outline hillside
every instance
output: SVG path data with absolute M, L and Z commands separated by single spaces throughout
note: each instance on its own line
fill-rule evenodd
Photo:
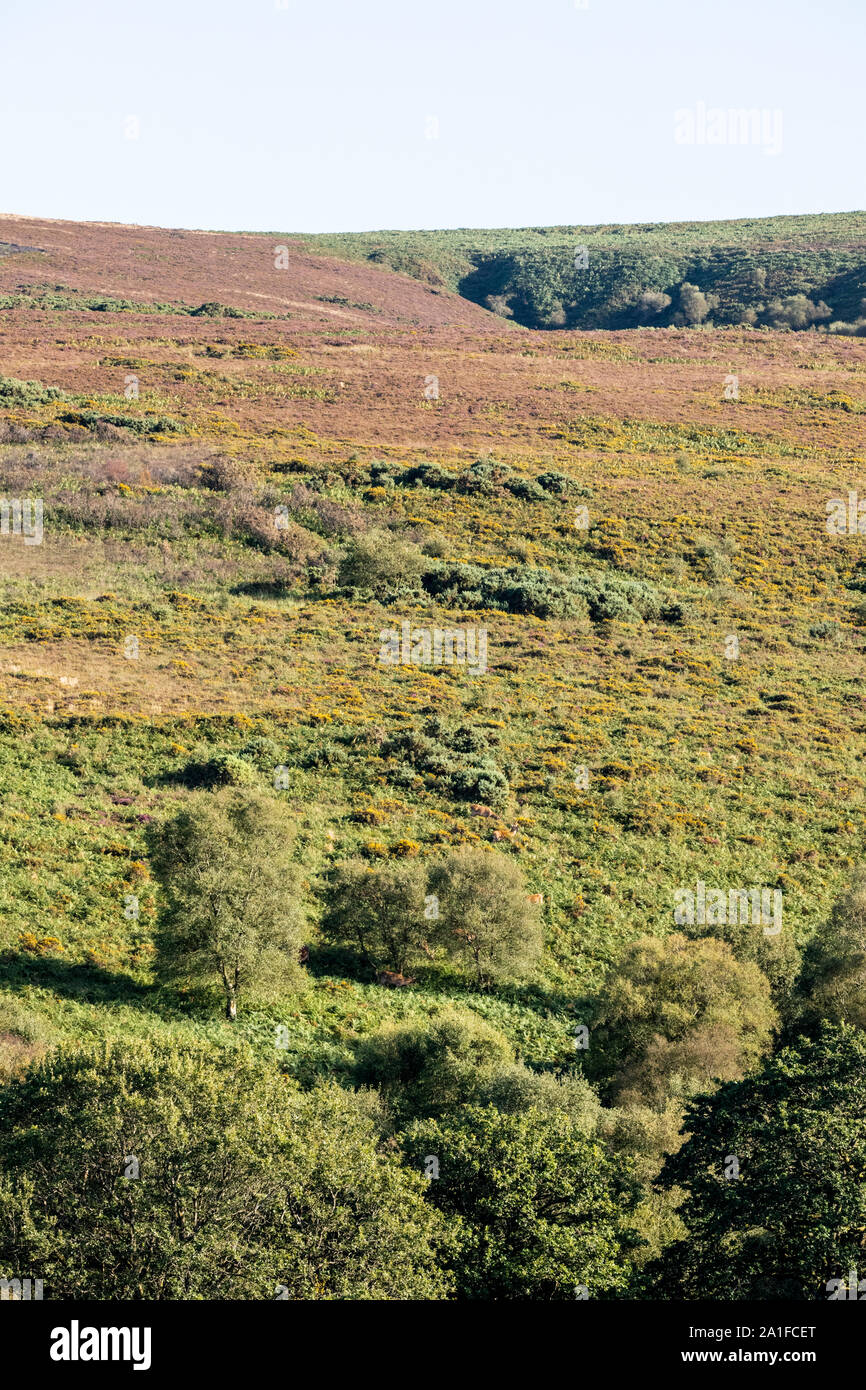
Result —
M 484 330 L 489 316 L 439 287 L 426 287 L 378 269 L 375 265 L 335 261 L 332 257 L 305 254 L 296 239 L 131 227 L 114 224 L 87 224 L 0 216 L 0 254 L 5 308 L 73 310 L 97 307 L 166 313 L 213 303 L 249 316 L 272 317 L 342 330 L 374 320 L 381 328 L 399 325 L 425 328 L 446 323 Z
M 527 326 L 548 328 L 613 329 L 640 326 L 666 327 L 677 321 L 699 322 L 691 305 L 682 301 L 681 286 L 689 283 L 718 302 L 709 304 L 704 320 L 720 325 L 749 323 L 776 328 L 855 323 L 863 319 L 866 294 L 866 213 L 853 212 L 699 223 L 538 227 L 521 229 L 388 232 L 302 237 L 310 249 L 389 267 L 427 283 L 447 286 Z M 803 306 L 784 303 L 797 294 L 827 308 L 812 320 Z
M 798 1017 L 801 956 L 863 857 L 866 713 L 863 683 L 866 559 L 862 534 L 827 534 L 828 503 L 863 483 L 866 341 L 853 333 L 766 331 L 728 322 L 754 268 L 767 271 L 760 302 L 803 292 L 852 322 L 866 288 L 866 213 L 754 223 L 317 237 L 191 232 L 5 217 L 0 222 L 0 479 L 4 499 L 42 500 L 42 533 L 5 525 L 0 540 L 0 845 L 0 1068 L 10 1077 L 61 1042 L 198 1043 L 219 1056 L 239 1038 L 304 1089 L 323 1077 L 353 1088 L 360 1045 L 388 1023 L 429 1024 L 446 1005 L 493 1027 L 532 1076 L 583 1083 L 574 1030 L 597 1015 L 608 974 L 638 937 L 713 936 L 674 922 L 675 894 L 700 882 L 784 893 L 784 930 L 716 933 L 781 1030 Z M 155 930 L 164 905 L 148 837 L 168 816 L 222 786 L 255 789 L 287 808 L 305 944 L 299 984 L 248 990 L 229 1024 L 218 985 L 155 982 Z M 481 982 L 444 952 L 416 951 L 406 985 L 390 988 L 378 962 L 323 927 L 331 871 L 355 858 L 378 870 L 432 864 L 462 848 L 486 849 L 519 870 L 520 896 L 537 906 L 544 947 L 531 972 Z M 598 1083 L 615 1152 L 635 1162 L 641 1200 L 630 1225 L 646 1240 L 633 1271 L 684 1230 L 650 1182 L 676 1143 L 683 1091 L 622 1099 L 610 1072 Z M 721 297 L 714 323 L 611 329 L 629 265 L 630 285 L 663 290 L 687 280 Z M 381 660 L 385 632 L 485 629 L 486 667 Z M 557 264 L 579 239 L 598 286 L 570 300 Z M 562 297 L 568 328 L 527 328 Z M 479 305 L 490 292 L 510 298 L 516 324 Z

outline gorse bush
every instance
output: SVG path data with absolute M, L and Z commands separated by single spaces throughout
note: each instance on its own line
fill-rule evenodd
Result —
M 65 393 L 57 387 L 44 387 L 39 381 L 21 380 L 0 376 L 0 406 L 35 406 L 58 400 L 66 399 Z
M 198 762 L 194 761 L 187 764 L 183 772 L 183 781 L 191 788 L 213 788 L 233 786 L 253 786 L 257 781 L 256 771 L 251 762 L 242 756 L 224 750 L 216 753 L 211 757 Z
M 510 570 L 456 563 L 436 565 L 424 577 L 424 589 L 444 605 L 468 608 L 498 608 L 508 612 L 529 614 L 540 617 L 579 617 L 586 609 L 579 596 L 568 584 L 551 572 L 518 568 Z
M 503 496 L 510 494 L 526 501 L 546 501 L 572 493 L 584 496 L 589 495 L 588 490 L 567 475 L 557 470 L 549 470 L 532 479 L 523 478 L 507 463 L 490 458 L 481 458 L 465 469 L 453 473 L 437 464 L 425 463 L 413 466 L 397 474 L 390 480 L 403 486 L 421 486 L 471 496 Z
M 674 604 L 667 603 L 648 582 L 622 575 L 599 573 L 570 574 L 521 566 L 509 569 L 455 563 L 432 565 L 423 579 L 425 591 L 442 604 L 467 608 L 491 608 L 545 618 L 580 618 L 587 615 L 596 622 L 616 620 L 631 622 L 657 620 L 671 622 L 681 621 L 681 610 Z
M 185 433 L 187 428 L 183 421 L 169 416 L 148 414 L 136 415 L 129 413 L 116 413 L 86 409 L 79 409 L 62 413 L 58 418 L 65 423 L 83 426 L 96 432 L 101 426 L 110 426 L 144 436 Z
M 428 775 L 438 786 L 455 800 L 479 801 L 494 806 L 502 804 L 507 797 L 509 786 L 507 772 L 498 763 L 482 730 L 467 727 L 449 730 L 439 721 L 428 721 L 423 731 L 407 730 L 395 735 L 383 744 L 382 753 L 385 758 L 401 760 L 390 778 L 398 783 L 405 780 L 414 781 L 416 772 Z
M 407 730 L 386 740 L 381 753 L 389 759 L 400 759 L 399 765 L 391 774 L 391 781 L 413 783 L 416 773 L 425 773 L 443 791 L 457 801 L 482 801 L 487 805 L 496 806 L 505 801 L 509 787 L 507 771 L 497 763 L 486 734 L 474 727 L 448 728 L 439 720 L 429 720 L 423 731 Z

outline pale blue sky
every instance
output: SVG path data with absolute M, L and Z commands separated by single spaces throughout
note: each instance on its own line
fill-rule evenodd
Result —
M 594 0 L 583 10 L 572 0 L 239 0 L 2 0 L 4 56 L 0 103 L 3 212 L 200 228 L 305 231 L 649 221 L 849 210 L 866 207 L 862 101 L 866 0 Z M 782 152 L 769 155 L 761 145 L 682 145 L 674 141 L 674 111 L 708 106 L 782 111 Z M 141 122 L 137 140 L 125 136 L 130 115 Z

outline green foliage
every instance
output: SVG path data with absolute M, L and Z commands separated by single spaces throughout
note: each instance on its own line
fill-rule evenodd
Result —
M 438 720 L 427 722 L 424 732 L 408 730 L 396 734 L 383 745 L 382 751 L 384 756 L 403 760 L 391 776 L 399 784 L 408 770 L 413 769 L 426 774 L 455 800 L 476 801 L 493 806 L 503 804 L 509 789 L 508 777 L 494 756 L 482 731 L 468 727 L 450 731 Z M 410 771 L 409 781 L 416 780 Z
M 204 761 L 189 763 L 184 771 L 184 782 L 191 787 L 215 788 L 225 786 L 251 786 L 258 780 L 252 763 L 244 757 L 223 749 Z
M 254 792 L 227 790 L 195 798 L 149 835 L 153 870 L 165 898 L 156 940 L 158 978 L 164 982 L 221 983 L 228 1017 L 235 1018 L 239 993 L 249 987 L 290 986 L 297 978 L 297 957 L 305 931 L 299 908 L 298 875 L 290 857 L 291 818 L 282 803 Z
M 270 1299 L 286 1289 L 289 1299 L 423 1299 L 440 1297 L 447 1287 L 433 1260 L 437 1223 L 424 1198 L 422 1180 L 381 1149 L 370 1104 L 332 1086 L 300 1096 L 276 1070 L 267 1070 L 245 1049 L 125 1043 L 61 1051 L 17 1085 L 0 1089 L 0 1267 L 38 1272 L 51 1299 Z
M 360 859 L 343 862 L 332 871 L 327 889 L 327 903 L 321 926 L 325 938 L 334 942 L 351 942 L 368 965 L 377 968 L 383 967 L 402 974 L 421 959 L 430 925 L 425 918 L 426 869 L 419 861 L 409 860 L 372 868 Z
M 803 1014 L 807 1019 L 824 1019 L 832 1023 L 847 1023 L 866 1030 L 866 870 L 861 867 L 855 873 L 850 884 L 835 902 L 827 920 L 819 926 L 805 950 L 801 975 L 797 983 L 797 994 Z
M 547 1072 L 535 1072 L 521 1063 L 515 1062 L 507 1067 L 499 1068 L 489 1082 L 481 1086 L 478 1096 L 479 1103 L 493 1106 L 504 1114 L 521 1114 L 529 1110 L 535 1110 L 544 1115 L 551 1115 L 555 1112 L 564 1112 L 580 1133 L 590 1137 L 597 1131 L 602 1115 L 602 1107 L 596 1092 L 584 1077 L 574 1072 L 557 1075 Z
M 424 577 L 424 587 L 429 594 L 445 605 L 469 608 L 499 608 L 507 612 L 531 614 L 544 618 L 580 616 L 586 609 L 567 582 L 551 572 L 541 570 L 485 568 L 476 565 L 443 563 L 433 566 Z
M 677 1184 L 650 1190 L 666 1157 L 681 1148 L 686 1099 L 759 1064 L 771 1011 L 750 970 L 763 970 L 782 1020 L 816 1030 L 820 1016 L 863 1025 L 861 889 L 829 911 L 855 860 L 863 822 L 858 769 L 864 738 L 856 662 L 863 636 L 849 589 L 866 588 L 856 544 L 829 544 L 821 523 L 824 497 L 856 485 L 863 350 L 820 336 L 862 328 L 864 215 L 694 228 L 525 229 L 514 234 L 422 234 L 452 288 L 479 268 L 446 250 L 475 240 L 506 287 L 499 309 L 553 326 L 648 323 L 667 331 L 690 302 L 706 332 L 562 334 L 542 342 L 499 318 L 472 339 L 460 393 L 437 414 L 435 436 L 344 434 L 374 356 L 335 353 L 336 343 L 375 347 L 392 384 L 402 371 L 382 322 L 341 328 L 331 315 L 292 347 L 247 343 L 207 314 L 191 336 L 184 307 L 45 290 L 0 298 L 21 375 L 45 373 L 26 349 L 46 322 L 87 396 L 28 382 L 0 387 L 5 493 L 43 497 L 55 564 L 8 538 L 0 632 L 8 657 L 0 722 L 1 1083 L 18 1078 L 60 1043 L 222 1054 L 241 1038 L 284 1076 L 262 1100 L 286 1143 L 323 1144 L 322 1166 L 293 1189 L 278 1152 L 272 1163 L 300 1225 L 343 1266 L 320 1279 L 308 1248 L 282 1262 L 309 1272 L 282 1279 L 298 1297 L 425 1297 L 425 1279 L 389 1281 L 369 1229 L 351 1239 L 356 1167 L 340 1187 L 340 1146 L 392 1154 L 414 1116 L 459 1130 L 477 1105 L 495 1120 L 567 1121 L 641 1181 L 640 1201 L 616 1220 L 648 1243 L 626 1256 L 638 1266 L 684 1236 Z M 186 896 L 149 878 L 146 827 L 185 810 L 222 805 L 232 787 L 272 788 L 278 764 L 282 823 L 224 865 L 234 832 L 209 821 L 201 838 L 214 846 L 215 917 L 189 864 L 170 871 Z M 672 886 L 711 875 L 720 884 L 772 883 L 785 891 L 785 930 L 770 938 L 752 923 L 687 927 L 686 970 L 672 958 L 601 984 L 634 936 L 670 932 Z M 242 1226 L 236 1249 L 298 1250 L 279 1223 L 254 1225 L 271 1198 L 234 1137 L 259 1128 L 255 1110 L 217 1109 L 199 1082 L 214 1147 L 189 1146 L 227 1181 Z M 449 606 L 490 629 L 487 671 L 393 667 L 375 658 L 384 600 L 414 622 L 447 627 Z M 519 865 L 544 894 L 544 952 L 519 928 L 503 930 L 500 892 L 460 871 L 438 919 L 437 856 L 462 843 L 492 863 Z M 161 1287 L 213 1296 L 201 1272 L 212 1251 L 218 1292 L 269 1298 L 281 1276 L 263 1262 L 261 1283 L 232 1283 L 229 1253 L 204 1233 L 187 1261 L 160 1214 L 146 1216 L 174 1262 Z M 49 1238 L 54 1199 L 4 1179 L 4 1230 Z M 84 1219 L 111 1232 L 104 1270 L 110 1270 L 134 1181 L 96 1207 L 82 1188 Z M 214 1011 L 222 959 L 243 961 L 241 1017 L 228 1027 Z M 92 394 L 93 370 L 141 369 L 146 401 Z M 372 523 L 362 587 L 334 588 L 337 563 Z M 574 1029 L 599 989 L 611 1013 L 586 1054 L 574 1051 Z M 311 882 L 327 884 L 324 939 L 294 920 Z M 460 347 L 453 327 L 418 341 L 419 370 Z M 55 1199 L 66 1252 L 79 1190 L 69 1180 Z M 770 1087 L 762 1098 L 794 1127 L 799 1102 Z M 451 1269 L 460 1221 L 434 1238 Z M 573 501 L 592 497 L 590 531 L 575 530 Z M 232 1175 L 246 1171 L 259 1207 L 244 1207 Z M 158 442 L 176 412 L 195 437 Z M 740 372 L 740 405 L 720 398 L 727 371 Z M 797 947 L 815 932 L 795 996 Z M 244 905 L 247 884 L 265 894 L 259 918 Z M 855 1091 L 840 1096 L 839 1113 L 861 1120 Z M 303 425 L 279 406 L 304 391 Z M 725 633 L 740 633 L 741 660 L 726 660 Z M 130 633 L 142 640 L 139 663 L 121 660 Z M 192 1177 L 190 1190 L 212 1208 L 218 1194 Z M 487 1176 L 510 1212 L 506 1172 Z M 530 886 L 519 882 L 510 903 L 518 920 Z M 492 965 L 471 955 L 477 925 Z M 589 267 L 574 267 L 574 243 L 587 242 Z M 594 1065 L 606 1102 L 579 1072 Z M 300 942 L 310 942 L 309 970 L 296 961 Z M 151 1106 L 144 1082 L 129 1105 Z M 809 1236 L 807 1201 L 794 1213 Z M 736 321 L 759 331 L 718 332 Z
M 764 316 L 764 320 L 768 326 L 776 330 L 784 329 L 803 330 L 815 323 L 831 318 L 831 309 L 821 300 L 817 305 L 804 294 L 800 293 L 775 299 L 768 304 Z
M 648 582 L 615 573 L 589 572 L 568 574 L 524 566 L 510 568 L 488 567 L 462 563 L 434 563 L 423 578 L 424 589 L 441 604 L 465 608 L 497 608 L 510 613 L 527 614 L 545 618 L 580 618 L 586 615 L 599 622 L 615 620 L 637 622 L 659 619 L 663 621 L 680 621 L 673 605 L 666 605 L 660 594 Z
M 663 1101 L 666 1095 L 684 1095 L 707 1088 L 717 1081 L 737 1078 L 754 1065 L 768 1047 L 777 1018 L 770 1000 L 770 985 L 755 964 L 737 961 L 728 945 L 711 937 L 693 941 L 676 932 L 664 939 L 644 937 L 626 948 L 608 975 L 597 998 L 588 1059 L 590 1074 L 599 1077 L 619 1100 Z
M 438 916 L 434 923 L 435 939 L 474 976 L 479 985 L 487 986 L 496 980 L 519 979 L 529 975 L 537 964 L 542 948 L 543 938 L 537 907 L 529 902 L 522 872 L 515 862 L 501 853 L 462 845 L 431 866 L 428 889 L 438 901 Z
M 769 935 L 748 920 L 729 920 L 735 914 L 727 914 L 729 921 L 708 927 L 697 924 L 683 924 L 683 934 L 695 939 L 702 939 L 708 934 L 728 943 L 738 961 L 754 963 L 770 983 L 771 991 L 776 1007 L 783 1009 L 790 995 L 800 967 L 800 954 L 793 932 L 786 927 L 779 934 Z
M 844 1027 L 826 1027 L 815 1041 L 803 1039 L 766 1062 L 758 1075 L 724 1085 L 713 1097 L 696 1100 L 687 1110 L 684 1127 L 690 1136 L 679 1152 L 667 1160 L 660 1180 L 662 1188 L 681 1187 L 687 1194 L 679 1213 L 690 1233 L 648 1269 L 649 1296 L 670 1299 L 827 1299 L 832 1279 L 848 1278 L 849 1270 L 862 1265 L 866 1194 L 862 1177 L 866 1162 L 866 1041 L 861 1032 Z M 731 1176 L 731 1157 L 738 1159 L 739 1177 Z
M 408 1131 L 404 1144 L 410 1161 L 422 1170 L 429 1155 L 438 1161 L 439 1177 L 430 1179 L 430 1200 L 451 1222 L 455 1249 L 444 1260 L 455 1281 L 458 1299 L 573 1300 L 582 1285 L 593 1299 L 623 1292 L 629 1277 L 628 1251 L 634 1242 L 622 1221 L 634 1207 L 635 1195 L 627 1164 L 612 1165 L 600 1145 L 585 1137 L 563 1112 L 504 1114 L 491 1107 L 468 1106 L 452 1118 L 418 1123 Z
M 214 318 L 241 318 L 245 316 L 243 312 L 215 301 L 205 303 L 190 311 L 191 316 Z
M 43 1055 L 56 1038 L 56 1030 L 45 1020 L 19 1000 L 14 994 L 2 992 L 0 996 L 0 1084 L 19 1075 Z
M 21 380 L 0 376 L 0 406 L 35 406 L 66 398 L 64 392 L 54 387 L 44 387 L 39 381 Z
M 428 562 L 417 547 L 387 532 L 372 532 L 351 540 L 339 567 L 338 580 L 341 586 L 369 592 L 376 598 L 394 598 L 418 592 Z
M 466 297 L 525 326 L 541 328 L 614 329 L 675 323 L 757 324 L 800 329 L 835 318 L 834 331 L 860 333 L 865 288 L 862 246 L 866 228 L 863 212 L 695 223 L 539 227 L 535 228 L 329 234 L 304 238 L 310 250 L 390 265 L 423 280 L 432 273 Z M 575 265 L 575 250 L 586 247 L 586 265 Z
M 421 486 L 444 491 L 452 490 L 461 495 L 474 496 L 501 496 L 509 494 L 527 501 L 546 501 L 553 497 L 562 497 L 571 492 L 588 496 L 588 491 L 567 475 L 557 470 L 550 470 L 533 479 L 522 478 L 509 464 L 489 458 L 482 458 L 460 472 L 453 472 L 437 464 L 423 463 L 411 467 L 401 472 L 389 481 L 405 486 Z
M 493 1076 L 513 1061 L 513 1049 L 502 1035 L 476 1015 L 449 1007 L 434 1015 L 429 1021 L 390 1026 L 371 1035 L 359 1046 L 355 1077 L 357 1085 L 375 1087 L 379 1090 L 400 1125 L 414 1119 L 437 1117 L 476 1098 Z
M 125 429 L 142 436 L 186 433 L 187 427 L 183 422 L 172 417 L 149 414 L 135 415 L 128 413 L 113 413 L 85 409 L 63 412 L 58 418 L 64 423 L 80 425 L 91 430 L 97 430 L 100 425 L 108 425 L 121 429 Z
M 686 281 L 679 288 L 679 310 L 675 318 L 689 326 L 695 326 L 704 322 L 712 310 L 718 307 L 719 300 L 717 296 L 704 294 L 699 287 Z

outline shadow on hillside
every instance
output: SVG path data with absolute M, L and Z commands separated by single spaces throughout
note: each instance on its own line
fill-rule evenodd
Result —
M 249 597 L 257 599 L 279 599 L 288 597 L 291 591 L 291 587 L 287 582 L 279 580 L 262 580 L 245 582 L 231 586 L 230 592 L 235 595 Z
M 435 965 L 426 965 L 417 970 L 416 987 L 425 994 L 439 995 L 454 1002 L 462 1000 L 471 1007 L 472 1000 L 494 997 L 508 1003 L 526 1008 L 542 1016 L 562 1017 L 580 1006 L 581 1002 L 556 990 L 536 984 L 501 986 L 494 990 L 481 989 L 470 980 L 456 976 L 453 970 Z M 305 964 L 306 971 L 314 978 L 342 978 L 361 984 L 376 984 L 377 968 L 366 964 L 351 948 L 318 944 L 309 948 L 309 957 Z M 580 1021 L 575 1013 L 575 1022 Z
M 261 599 L 276 599 L 291 598 L 304 603 L 318 601 L 336 596 L 339 590 L 327 590 L 321 587 L 302 589 L 298 589 L 292 581 L 276 579 L 272 580 L 263 580 L 247 581 L 232 586 L 230 591 L 233 595 Z
M 0 957 L 0 988 L 13 989 L 29 986 L 46 989 L 70 999 L 92 1003 L 120 1002 L 134 1007 L 149 1005 L 153 989 L 135 981 L 128 975 L 111 972 L 95 965 L 78 964 L 47 957 L 26 958 L 8 952 Z

